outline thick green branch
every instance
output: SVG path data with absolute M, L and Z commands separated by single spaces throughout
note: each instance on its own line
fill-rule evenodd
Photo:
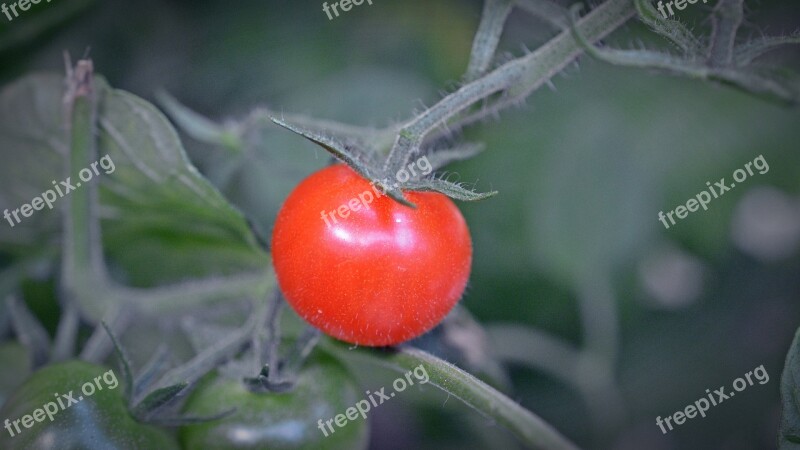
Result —
M 712 29 L 711 42 L 708 59 L 711 65 L 719 67 L 728 67 L 732 64 L 733 58 L 736 35 L 743 18 L 743 0 L 720 0 L 714 9 L 712 16 Z
M 73 192 L 66 197 L 67 206 L 64 218 L 64 228 L 61 288 L 67 302 L 75 304 L 74 299 L 85 294 L 85 291 L 105 282 L 105 274 L 102 256 L 99 222 L 90 219 L 96 216 L 97 195 L 95 186 L 91 184 L 80 186 L 78 171 L 87 167 L 96 159 L 95 133 L 96 121 L 96 101 L 94 89 L 93 68 L 91 61 L 82 59 L 68 75 L 68 91 L 65 98 L 67 125 L 70 132 L 70 152 L 67 166 L 71 184 L 76 186 Z
M 521 9 L 537 17 L 547 21 L 558 29 L 565 29 L 569 26 L 568 17 L 569 12 L 568 9 L 551 0 L 517 0 L 516 5 Z
M 78 186 L 78 172 L 97 160 L 96 139 L 96 103 L 91 60 L 82 60 L 68 76 L 68 90 L 65 103 L 67 123 L 71 133 L 71 146 L 68 165 L 71 181 L 76 187 L 65 199 L 67 203 L 64 234 L 61 288 L 68 304 L 92 305 L 81 312 L 83 316 L 94 322 L 101 320 L 97 312 L 106 310 L 110 307 L 131 307 L 149 314 L 161 314 L 174 312 L 190 306 L 197 306 L 229 298 L 244 297 L 259 298 L 266 294 L 274 282 L 268 270 L 222 277 L 194 280 L 169 286 L 145 289 L 127 288 L 114 283 L 107 275 L 102 249 L 101 227 L 97 210 L 99 204 L 97 183 L 88 183 Z M 82 302 L 73 302 L 78 297 Z
M 465 79 L 469 81 L 473 80 L 484 74 L 489 67 L 493 59 L 508 16 L 512 9 L 514 0 L 485 0 L 483 11 L 478 29 L 474 37 L 470 60 Z
M 528 55 L 511 61 L 497 68 L 483 77 L 467 84 L 444 98 L 432 107 L 405 124 L 398 134 L 385 166 L 386 170 L 390 172 L 402 166 L 412 155 L 417 153 L 424 138 L 434 129 L 445 124 L 451 119 L 479 101 L 486 99 L 499 92 L 506 91 L 504 99 L 493 104 L 490 110 L 482 112 L 479 117 L 473 116 L 468 119 L 473 121 L 511 105 L 519 102 L 566 67 L 570 63 L 583 51 L 569 30 L 564 30 L 544 45 Z M 577 23 L 577 28 L 591 43 L 602 39 L 624 23 L 634 15 L 635 11 L 632 0 L 609 0 L 593 10 Z
M 362 357 L 391 369 L 403 372 L 412 370 L 422 364 L 429 376 L 430 383 L 460 400 L 484 415 L 493 419 L 516 434 L 519 439 L 531 448 L 552 450 L 563 449 L 576 449 L 578 448 L 551 426 L 535 415 L 501 393 L 468 373 L 449 363 L 418 349 L 406 347 L 384 351 L 369 349 L 350 349 L 343 344 L 325 338 L 325 345 L 346 357 Z

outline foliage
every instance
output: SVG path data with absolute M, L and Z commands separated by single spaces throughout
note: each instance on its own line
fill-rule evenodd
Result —
M 442 173 L 397 187 L 382 182 L 418 155 L 427 155 L 437 169 L 476 156 L 483 145 L 456 139 L 463 130 L 520 103 L 570 65 L 582 52 L 614 65 L 651 69 L 718 83 L 784 103 L 796 103 L 799 95 L 797 76 L 786 69 L 756 64 L 761 56 L 778 45 L 798 43 L 797 35 L 741 40 L 737 32 L 743 20 L 743 1 L 721 0 L 711 15 L 712 30 L 708 37 L 696 36 L 685 24 L 661 18 L 645 0 L 605 0 L 582 17 L 549 0 L 486 0 L 462 83 L 435 104 L 400 122 L 381 128 L 358 126 L 258 107 L 241 119 L 218 124 L 188 109 L 167 94 L 160 94 L 161 104 L 188 136 L 215 148 L 217 166 L 201 175 L 186 153 L 175 129 L 154 105 L 127 92 L 110 87 L 85 58 L 69 71 L 66 102 L 61 77 L 50 74 L 31 74 L 5 87 L 0 95 L 0 146 L 11 163 L 0 168 L 0 201 L 15 207 L 30 200 L 52 181 L 77 176 L 77 171 L 106 154 L 114 160 L 117 170 L 59 200 L 61 210 L 40 210 L 24 227 L 0 229 L 0 250 L 10 262 L 0 274 L 0 297 L 19 292 L 23 281 L 43 265 L 58 275 L 62 320 L 52 349 L 47 333 L 12 296 L 7 304 L 20 342 L 26 346 L 35 367 L 47 360 L 66 359 L 80 340 L 85 360 L 102 360 L 109 344 L 100 337 L 78 340 L 76 330 L 97 325 L 103 319 L 118 328 L 172 317 L 211 314 L 240 301 L 254 304 L 251 320 L 218 346 L 209 346 L 186 365 L 169 372 L 149 395 L 129 377 L 134 415 L 142 419 L 178 398 L 201 376 L 244 347 L 258 348 L 264 331 L 255 321 L 275 283 L 261 236 L 269 230 L 268 222 L 248 220 L 254 200 L 245 208 L 228 193 L 254 156 L 270 145 L 261 132 L 275 123 L 313 142 L 386 190 L 397 201 L 408 204 L 401 189 L 441 192 L 457 200 L 483 200 L 497 193 L 494 189 L 483 193 Z M 583 344 L 578 346 L 535 329 L 495 326 L 484 332 L 501 348 L 526 347 L 500 354 L 500 358 L 540 369 L 567 383 L 584 397 L 599 433 L 619 427 L 627 414 L 617 381 L 621 346 L 616 297 L 606 259 L 621 260 L 643 240 L 644 231 L 619 230 L 602 242 L 588 244 L 571 234 L 542 247 L 551 271 L 576 286 Z M 535 448 L 572 448 L 576 447 L 545 421 L 469 373 L 410 344 L 386 352 L 344 348 L 328 339 L 322 342 L 342 357 L 402 371 L 424 363 L 435 386 L 512 431 L 522 443 Z M 516 58 L 497 55 L 509 15 L 517 8 L 550 25 L 556 34 L 541 46 Z M 680 56 L 648 50 L 614 50 L 596 45 L 635 16 L 678 49 Z M 275 165 L 301 173 L 310 165 L 299 152 L 275 158 Z M 592 248 L 579 258 L 563 258 L 565 246 Z M 590 172 L 604 156 L 581 160 Z M 566 233 L 545 222 L 536 232 Z M 642 205 L 641 191 L 626 197 L 632 205 Z M 783 385 L 785 400 L 793 396 L 786 374 Z M 272 329 L 265 345 L 273 345 L 281 336 Z M 268 208 L 281 197 L 269 191 Z M 792 402 L 785 406 L 785 420 L 791 419 Z M 783 425 L 782 437 L 792 442 L 786 430 L 796 425 Z M 538 349 L 528 357 L 522 353 L 529 348 Z M 269 377 L 268 362 L 260 377 Z

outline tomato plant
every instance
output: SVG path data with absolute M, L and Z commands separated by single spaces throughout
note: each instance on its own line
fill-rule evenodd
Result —
M 351 343 L 373 346 L 393 345 L 417 337 L 438 324 L 457 302 L 463 293 L 469 276 L 472 252 L 471 240 L 465 220 L 452 201 L 443 194 L 432 192 L 407 192 L 407 197 L 417 208 L 411 208 L 382 195 L 378 189 L 346 165 L 335 165 L 316 172 L 299 184 L 287 199 L 279 213 L 273 232 L 272 249 L 278 282 L 289 303 L 300 316 L 329 335 Z
M 34 426 L 3 437 L 0 447 L 175 448 L 174 429 L 187 448 L 358 448 L 366 445 L 367 422 L 350 423 L 324 433 L 319 421 L 348 416 L 358 388 L 335 360 L 313 352 L 318 345 L 359 368 L 359 381 L 372 390 L 390 386 L 379 368 L 404 372 L 423 367 L 443 396 L 409 392 L 375 414 L 372 447 L 575 449 L 572 439 L 589 448 L 689 447 L 696 424 L 664 436 L 653 422 L 711 380 L 729 378 L 716 372 L 745 357 L 774 374 L 794 316 L 795 264 L 776 274 L 756 261 L 779 261 L 800 249 L 797 202 L 796 116 L 715 91 L 708 100 L 698 94 L 702 79 L 790 105 L 800 103 L 800 77 L 771 54 L 775 47 L 800 42 L 789 14 L 769 12 L 761 31 L 740 0 L 724 0 L 667 15 L 650 0 L 601 0 L 583 14 L 567 0 L 414 1 L 364 8 L 329 25 L 317 6 L 294 2 L 243 2 L 232 9 L 220 0 L 187 14 L 186 2 L 159 2 L 158 12 L 121 3 L 80 0 L 40 5 L 0 26 L 0 80 L 32 70 L 0 91 L 0 303 L 0 340 L 16 340 L 0 349 L 0 403 L 10 395 L 8 418 Z M 755 148 L 765 156 L 762 175 L 672 229 L 653 220 L 660 209 L 683 216 L 670 200 L 692 198 L 694 186 L 721 186 L 735 160 Z M 30 423 L 50 395 L 88 380 L 89 372 L 108 363 L 110 350 L 101 322 L 114 342 L 125 388 L 86 399 L 45 422 Z M 713 432 L 749 448 L 760 448 L 775 414 L 728 419 L 734 406 L 715 409 Z M 796 344 L 782 384 L 784 410 L 781 437 L 785 445 L 800 443 L 800 415 L 796 399 L 800 355 Z M 493 130 L 475 127 L 525 102 L 543 86 L 562 87 L 558 76 L 582 55 L 599 60 L 554 93 L 536 94 L 536 108 Z M 241 112 L 220 122 L 205 119 L 166 95 L 155 95 L 184 133 L 180 135 L 156 105 L 114 86 L 134 87 L 147 97 L 156 83 L 214 115 Z M 608 70 L 605 64 L 643 68 L 695 80 L 686 84 L 617 82 L 635 71 Z M 37 72 L 55 64 L 47 55 L 82 51 L 85 44 L 95 47 L 100 77 L 91 58 L 66 64 L 66 76 Z M 469 230 L 454 202 L 486 199 L 472 179 L 509 194 L 472 211 Z M 326 162 L 275 124 L 316 143 L 341 164 L 322 169 Z M 758 403 L 736 398 L 747 411 L 775 411 L 767 395 Z M 685 366 L 688 347 L 707 369 Z M 628 50 L 613 46 L 631 39 L 649 48 Z M 618 37 L 613 34 L 633 18 L 642 23 Z M 522 406 L 536 403 L 552 426 Z M 464 413 L 450 409 L 447 399 L 464 401 Z M 472 288 L 464 308 L 457 305 L 471 279 Z M 289 352 L 278 351 L 288 336 L 297 339 Z M 764 294 L 757 304 L 744 301 L 755 292 Z M 484 145 L 492 151 L 467 163 Z M 676 317 L 681 308 L 698 324 Z M 418 107 L 402 116 L 413 97 Z M 297 314 L 285 314 L 285 298 Z M 281 103 L 247 105 L 255 99 Z

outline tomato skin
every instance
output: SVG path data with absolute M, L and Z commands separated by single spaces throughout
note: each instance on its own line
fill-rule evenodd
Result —
M 13 438 L 6 429 L 0 429 L 0 448 L 5 450 L 28 449 L 79 449 L 84 450 L 147 449 L 171 450 L 178 448 L 176 440 L 165 431 L 153 426 L 139 423 L 128 413 L 121 379 L 117 377 L 118 384 L 113 390 L 101 379 L 102 390 L 97 389 L 91 396 L 85 396 L 81 390 L 83 383 L 94 382 L 95 377 L 104 375 L 109 369 L 80 361 L 68 361 L 47 366 L 36 372 L 11 396 L 0 411 L 0 419 L 14 421 L 32 413 L 50 402 L 57 402 L 56 394 L 62 395 L 72 393 L 72 398 L 77 401 L 80 395 L 83 399 L 57 411 L 51 422 L 47 416 L 40 422 L 34 422 L 30 428 L 25 428 L 19 421 L 20 433 L 12 426 Z M 70 402 L 62 397 L 62 403 L 67 406 Z
M 191 395 L 185 406 L 185 414 L 203 416 L 213 415 L 235 407 L 237 412 L 220 420 L 186 426 L 181 429 L 181 441 L 184 448 L 210 450 L 273 449 L 302 450 L 306 449 L 357 450 L 366 448 L 368 441 L 368 423 L 361 416 L 340 428 L 334 425 L 335 433 L 326 428 L 327 438 L 318 427 L 318 420 L 326 421 L 354 406 L 364 395 L 347 369 L 330 356 L 317 350 L 306 363 L 291 390 L 280 393 L 251 393 L 241 381 L 214 375 L 205 378 Z
M 471 238 L 465 220 L 453 202 L 443 194 L 431 192 L 406 192 L 406 198 L 416 205 L 415 209 L 402 205 L 380 192 L 350 168 L 341 163 L 320 170 L 302 181 L 288 197 L 278 214 L 272 237 L 272 252 L 278 282 L 289 303 L 302 318 L 329 335 L 347 342 L 367 346 L 395 345 L 423 334 L 438 324 L 460 299 L 469 277 L 472 254 Z

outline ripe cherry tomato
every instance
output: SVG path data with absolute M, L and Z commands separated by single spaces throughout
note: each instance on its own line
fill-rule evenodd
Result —
M 395 345 L 418 336 L 436 326 L 454 306 L 463 294 L 470 272 L 472 251 L 471 240 L 465 220 L 453 202 L 443 194 L 431 192 L 407 192 L 405 197 L 416 205 L 415 209 L 402 205 L 385 195 L 349 167 L 339 164 L 318 171 L 301 182 L 289 196 L 278 214 L 272 237 L 272 251 L 278 282 L 289 303 L 301 317 L 327 334 L 350 343 L 371 346 Z

